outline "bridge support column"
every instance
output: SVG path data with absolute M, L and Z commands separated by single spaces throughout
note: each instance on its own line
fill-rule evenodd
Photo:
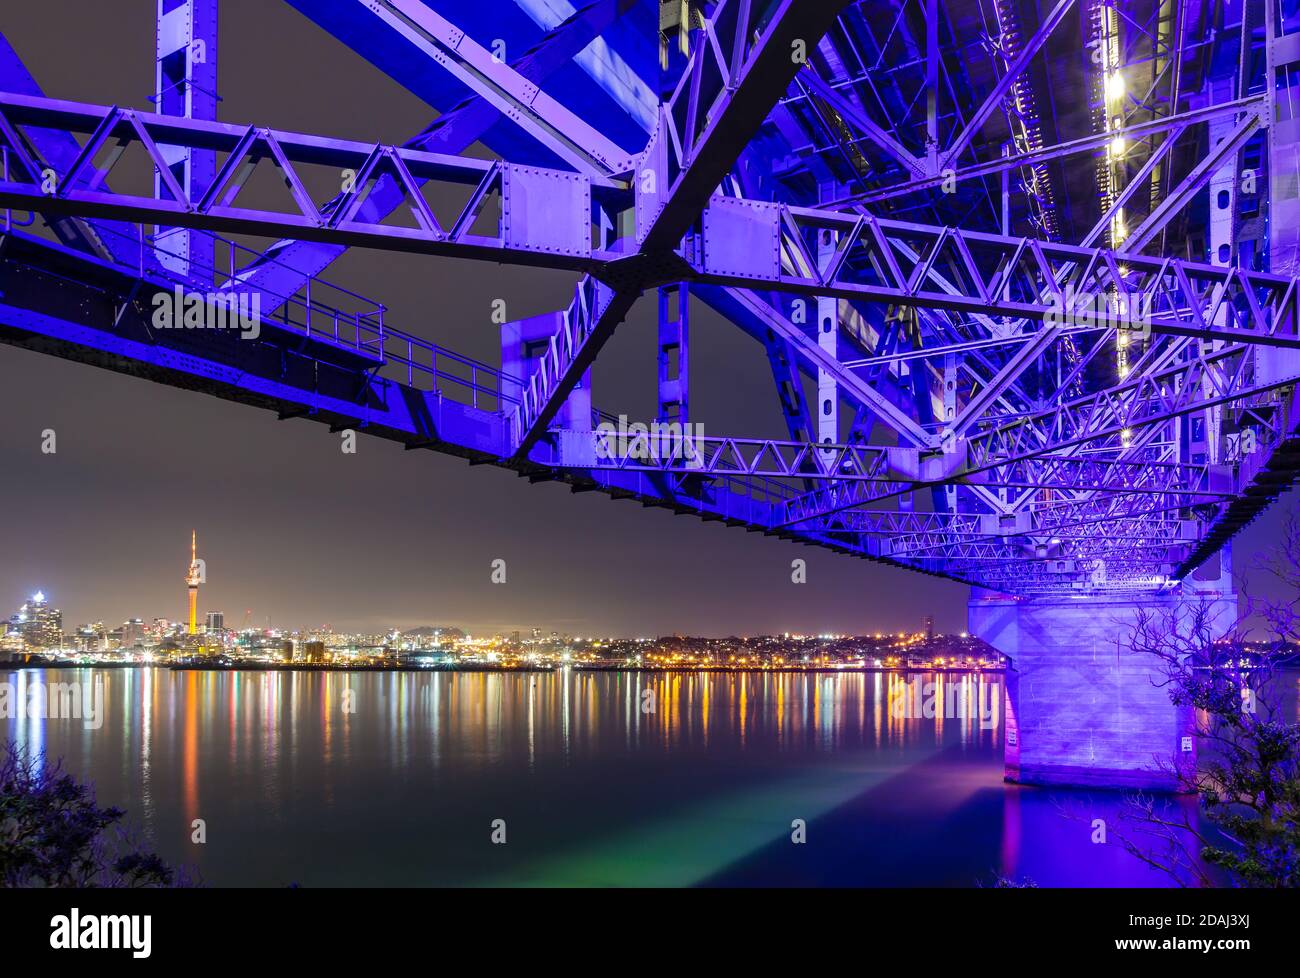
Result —
M 1168 615 L 1209 601 L 1217 635 L 1225 634 L 1237 619 L 1236 593 L 1228 589 L 1186 586 L 1161 594 L 1056 595 L 1015 598 L 976 591 L 968 607 L 969 631 L 1011 659 L 1014 670 L 1007 672 L 1004 735 L 1005 779 L 1016 783 L 1168 791 L 1177 788 L 1176 779 L 1158 764 L 1195 765 L 1194 715 L 1190 709 L 1173 706 L 1166 688 L 1156 685 L 1163 676 L 1162 664 L 1153 656 L 1131 650 L 1131 629 L 1141 611 Z

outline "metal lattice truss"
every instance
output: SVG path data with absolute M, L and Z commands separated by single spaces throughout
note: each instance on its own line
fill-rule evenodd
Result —
M 42 214 L 63 249 L 47 262 L 124 282 L 112 327 L 129 326 L 132 296 L 179 283 L 257 295 L 280 323 L 264 337 L 341 374 L 336 393 L 271 376 L 258 394 L 343 426 L 351 416 L 394 438 L 572 482 L 1012 592 L 1163 587 L 1189 571 L 1199 543 L 1233 522 L 1240 500 L 1281 490 L 1275 472 L 1255 491 L 1271 454 L 1293 436 L 1295 383 L 1300 379 L 1300 296 L 1295 279 L 1221 247 L 1210 256 L 1216 207 L 1243 214 L 1245 191 L 1222 183 L 1272 146 L 1272 85 L 1261 90 L 1254 19 L 1208 43 L 1239 46 L 1235 84 L 1222 86 L 1199 46 L 1181 47 L 1166 13 L 1138 0 L 1058 0 L 1027 35 L 1025 4 L 740 0 L 663 5 L 654 69 L 637 71 L 627 24 L 657 3 L 599 0 L 552 24 L 522 57 L 508 60 L 456 22 L 461 4 L 414 0 L 290 1 L 340 38 L 364 27 L 370 60 L 442 110 L 437 120 L 402 144 L 356 142 L 215 120 L 189 108 L 153 112 L 45 98 L 17 61 L 0 80 L 0 207 L 10 209 L 6 236 L 36 254 L 48 246 L 13 227 L 13 210 Z M 550 268 L 580 275 L 567 308 L 503 330 L 500 369 L 453 355 L 369 315 L 321 331 L 321 271 L 350 246 Z M 789 438 L 721 436 L 685 412 L 686 312 L 668 318 L 667 290 L 693 295 L 764 345 Z M 630 428 L 590 409 L 589 368 L 641 295 L 660 289 L 660 416 Z M 1127 32 L 1094 67 L 1078 57 L 1099 4 L 1123 6 Z M 197 263 L 220 231 L 281 240 L 220 272 Z M 167 337 L 152 334 L 131 350 L 82 331 L 74 344 L 172 369 Z M 1062 85 L 1095 93 L 1087 126 L 1046 118 L 1039 110 Z M 68 343 L 43 309 L 4 307 L 10 326 Z M 244 192 L 259 168 L 272 170 L 285 191 L 279 208 Z M 190 235 L 181 259 L 144 234 L 141 223 Z M 566 82 L 547 91 L 560 70 L 585 71 L 598 108 Z M 131 167 L 152 176 L 152 193 L 114 191 Z M 1178 30 L 1191 37 L 1204 12 L 1179 2 Z M 445 404 L 468 392 L 468 410 L 462 437 Z M 460 155 L 481 140 L 502 157 L 485 161 Z M 189 342 L 186 355 L 230 359 Z M 184 0 L 185 9 L 214 8 L 216 0 Z

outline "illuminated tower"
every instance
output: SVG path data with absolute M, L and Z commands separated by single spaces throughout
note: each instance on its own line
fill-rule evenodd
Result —
M 200 566 L 196 556 L 196 532 L 192 531 L 192 538 L 191 561 L 187 578 L 188 592 L 188 634 L 197 634 L 197 604 L 198 586 L 201 580 Z

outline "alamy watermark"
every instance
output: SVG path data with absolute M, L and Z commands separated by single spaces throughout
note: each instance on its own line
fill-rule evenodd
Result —
M 51 949 L 93 950 L 130 950 L 134 959 L 148 958 L 151 953 L 152 915 L 81 914 L 79 908 L 73 906 L 68 913 L 54 916 L 50 921 L 51 933 L 49 942 Z
M 679 461 L 689 468 L 702 468 L 704 464 L 704 433 L 702 424 L 658 421 L 647 424 L 637 422 L 629 423 L 626 415 L 620 415 L 616 423 L 605 421 L 596 427 L 595 449 L 597 458 L 611 460 L 666 461 Z
M 185 289 L 177 284 L 172 292 L 156 292 L 153 297 L 152 326 L 159 329 L 235 329 L 240 331 L 243 339 L 256 339 L 260 334 L 260 294 L 245 292 L 203 292 Z
M 969 719 L 978 718 L 980 729 L 989 730 L 996 726 L 1001 690 L 1000 685 L 993 683 L 980 683 L 975 690 L 956 682 L 941 683 L 915 675 L 897 687 L 891 687 L 888 694 L 890 715 L 896 719 L 934 719 L 940 716 L 946 719 Z
M 1099 292 L 1077 291 L 1073 285 L 1068 285 L 1063 292 L 1052 293 L 1044 321 L 1048 327 L 1073 326 L 1107 328 L 1140 333 L 1145 338 L 1151 333 L 1151 316 L 1156 294 L 1148 292 L 1111 290 Z
M 104 684 L 102 678 L 97 677 L 90 683 L 70 682 L 57 682 L 45 683 L 36 677 L 20 683 L 17 674 L 12 674 L 5 680 L 0 682 L 0 719 L 37 720 L 80 719 L 87 730 L 99 730 L 104 724 Z

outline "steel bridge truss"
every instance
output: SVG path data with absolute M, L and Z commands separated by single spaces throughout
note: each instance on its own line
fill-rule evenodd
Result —
M 886 55 L 875 10 L 858 3 L 737 0 L 688 5 L 689 56 L 670 58 L 663 102 L 649 115 L 634 82 L 602 80 L 645 130 L 644 149 L 629 154 L 542 85 L 635 4 L 598 0 L 552 28 L 524 58 L 509 63 L 418 0 L 328 6 L 297 0 L 293 4 L 336 33 L 340 7 L 474 93 L 404 144 L 365 143 L 216 120 L 190 108 L 154 112 L 46 98 L 22 72 L 0 82 L 0 206 L 7 210 L 0 274 L 5 341 L 179 383 L 469 458 L 778 535 L 1010 592 L 1164 588 L 1191 571 L 1244 494 L 1274 496 L 1283 486 L 1266 461 L 1294 436 L 1300 361 L 1300 293 L 1295 279 L 1232 261 L 1199 261 L 1175 254 L 1169 234 L 1248 147 L 1270 140 L 1271 90 L 1127 120 L 1093 134 L 1045 146 L 1031 91 L 1049 43 L 1075 4 L 1060 0 L 1031 36 L 1001 36 L 981 93 L 957 39 L 963 3 L 932 10 L 925 46 L 910 39 L 902 0 L 889 35 L 910 43 L 931 100 L 918 145 L 861 47 Z M 579 275 L 570 304 L 542 322 L 529 355 L 504 355 L 500 368 L 462 357 L 386 323 L 382 307 L 326 283 L 318 273 L 350 246 L 554 269 Z M 690 295 L 723 314 L 767 349 L 790 438 L 717 435 L 689 417 L 686 378 Z M 645 291 L 660 292 L 660 416 L 625 432 L 580 396 L 602 347 Z M 156 290 L 182 286 L 259 294 L 267 326 L 256 348 L 149 330 L 141 301 Z M 1109 153 L 1127 139 L 1133 171 L 1076 245 L 1064 241 L 1050 164 Z M 1001 227 L 945 219 L 950 182 L 978 196 L 990 179 L 1004 179 Z M 86 321 L 32 288 L 32 274 L 80 283 L 102 297 L 107 321 Z M 504 119 L 521 159 L 485 161 L 459 155 Z M 272 168 L 286 192 L 278 210 L 240 200 L 257 168 Z M 1029 236 L 1010 233 L 1006 176 L 1025 176 Z M 282 239 L 245 262 L 219 232 Z M 53 243 L 15 227 L 14 211 L 42 214 L 60 239 Z M 132 166 L 151 177 L 151 194 L 112 190 Z M 215 0 L 185 0 L 209 31 L 215 46 Z M 1118 241 L 1116 220 L 1146 197 L 1131 232 Z M 1013 139 L 1005 146 L 984 136 L 1004 116 Z M 188 235 L 174 252 L 163 229 Z

